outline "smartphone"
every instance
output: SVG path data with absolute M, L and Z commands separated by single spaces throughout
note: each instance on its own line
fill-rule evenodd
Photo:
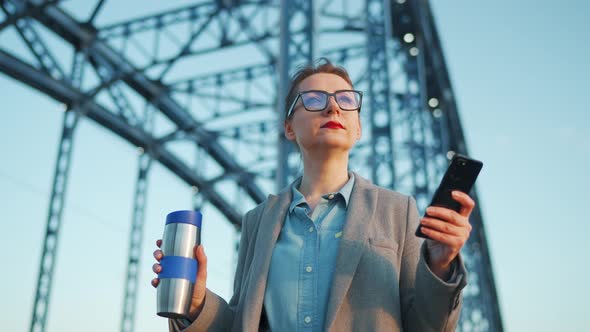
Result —
M 461 207 L 459 203 L 452 198 L 451 193 L 452 191 L 457 190 L 469 194 L 483 165 L 481 161 L 475 160 L 463 155 L 455 154 L 448 167 L 438 187 L 433 196 L 430 206 L 438 206 L 448 208 L 459 212 Z M 428 237 L 421 232 L 421 226 L 419 226 L 414 234 L 419 237 L 426 238 Z

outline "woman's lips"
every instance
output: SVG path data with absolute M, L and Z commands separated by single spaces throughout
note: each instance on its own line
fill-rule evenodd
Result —
M 343 125 L 338 122 L 334 121 L 328 121 L 328 122 L 321 126 L 321 128 L 342 129 L 345 129 Z

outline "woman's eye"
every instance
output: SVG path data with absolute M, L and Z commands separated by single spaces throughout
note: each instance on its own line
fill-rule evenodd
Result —
M 352 108 L 355 107 L 356 103 L 355 103 L 354 99 L 348 96 L 343 96 L 338 99 L 339 104 L 344 107 L 348 108 Z
M 306 98 L 304 100 L 304 104 L 309 107 L 318 107 L 322 106 L 324 102 L 324 98 L 321 97 L 323 96 L 316 95 L 312 95 L 310 96 L 306 96 Z

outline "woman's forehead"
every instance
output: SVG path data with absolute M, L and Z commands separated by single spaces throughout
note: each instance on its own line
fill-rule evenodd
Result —
M 317 73 L 308 77 L 301 81 L 298 88 L 299 91 L 314 90 L 323 90 L 331 92 L 338 90 L 351 89 L 351 85 L 343 78 L 336 74 L 328 73 Z

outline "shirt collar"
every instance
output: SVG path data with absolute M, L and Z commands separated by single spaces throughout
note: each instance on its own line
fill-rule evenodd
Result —
M 354 174 L 352 172 L 348 172 L 349 178 L 347 182 L 338 192 L 330 193 L 323 195 L 324 198 L 331 194 L 336 195 L 340 195 L 344 198 L 345 206 L 347 207 L 354 184 L 355 180 Z M 300 185 L 302 177 L 300 177 L 293 183 L 291 189 L 293 197 L 289 209 L 290 214 L 298 205 L 303 203 L 307 205 L 305 198 L 301 192 L 296 188 Z

